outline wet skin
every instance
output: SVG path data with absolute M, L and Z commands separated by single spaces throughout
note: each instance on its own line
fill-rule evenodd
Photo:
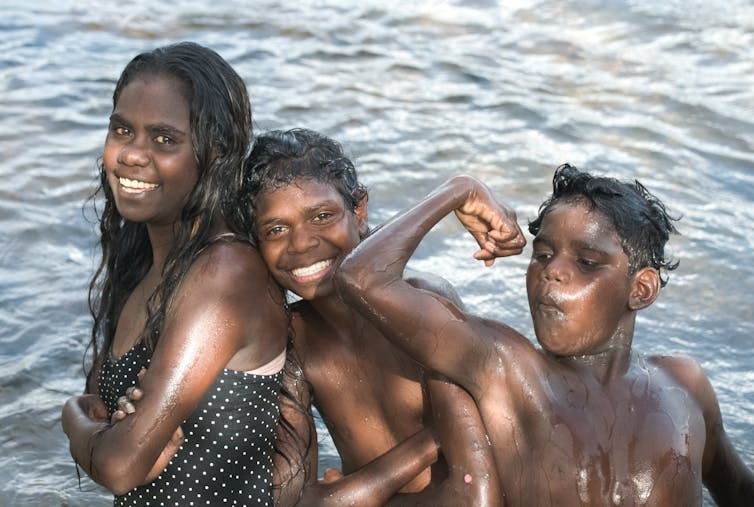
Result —
M 149 368 L 140 382 L 143 392 L 137 411 L 125 421 L 110 425 L 102 418 L 100 401 L 93 394 L 72 398 L 63 407 L 62 425 L 70 441 L 71 454 L 91 477 L 117 495 L 151 481 L 172 454 L 175 432 L 197 405 L 223 368 L 247 371 L 268 363 L 285 348 L 287 321 L 277 286 L 272 282 L 258 252 L 247 243 L 219 243 L 207 247 L 194 261 L 183 280 L 168 311 Z M 198 176 L 191 140 L 188 97 L 183 87 L 172 77 L 150 76 L 136 78 L 123 88 L 113 112 L 103 154 L 103 163 L 118 212 L 127 219 L 145 223 L 154 260 L 148 272 L 132 291 L 120 313 L 111 351 L 113 356 L 120 356 L 132 347 L 140 337 L 145 325 L 147 300 L 158 284 L 166 257 L 175 240 L 175 224 L 187 195 L 195 186 Z M 88 392 L 97 393 L 98 368 L 95 364 Z M 211 229 L 212 235 L 229 232 L 221 219 Z
M 342 196 L 330 185 L 310 180 L 296 180 L 293 184 L 261 195 L 257 205 L 257 228 L 262 256 L 276 281 L 305 299 L 294 306 L 295 347 L 301 359 L 306 378 L 313 386 L 315 404 L 327 425 L 342 460 L 343 472 L 347 474 L 380 455 L 423 427 L 428 415 L 423 399 L 421 382 L 422 372 L 413 361 L 383 338 L 375 329 L 346 306 L 335 292 L 332 282 L 332 274 L 343 258 L 360 241 L 359 230 L 366 231 L 366 208 L 360 208 L 354 213 L 346 210 Z M 414 481 L 409 489 L 417 490 L 427 483 L 429 470 L 418 480 Z
M 509 505 L 701 505 L 703 480 L 717 499 L 733 498 L 737 484 L 751 492 L 752 478 L 725 438 L 714 393 L 700 366 L 691 359 L 653 356 L 645 358 L 630 350 L 636 312 L 652 303 L 660 290 L 658 273 L 647 267 L 629 275 L 627 258 L 609 221 L 579 202 L 559 204 L 545 217 L 539 235 L 535 238 L 527 279 L 530 306 L 540 350 L 521 334 L 501 323 L 470 315 L 438 296 L 420 292 L 401 280 L 402 269 L 425 232 L 452 210 L 481 245 L 475 257 L 486 260 L 509 253 L 524 243 L 513 214 L 496 202 L 488 189 L 473 178 L 461 177 L 448 182 L 414 208 L 387 224 L 364 242 L 345 260 L 336 276 L 336 283 L 345 295 L 361 297 L 348 300 L 376 325 L 390 321 L 390 326 L 381 327 L 386 336 L 428 368 L 440 372 L 467 389 L 476 400 L 493 447 L 499 477 Z M 724 483 L 727 475 L 734 485 Z
M 474 472 L 474 488 L 484 483 L 483 475 L 493 467 L 491 454 L 480 443 L 486 444 L 486 437 L 472 400 L 456 386 L 443 384 L 441 380 L 424 381 L 422 369 L 409 357 L 386 340 L 377 329 L 347 306 L 336 292 L 332 280 L 333 274 L 343 259 L 367 232 L 367 207 L 366 197 L 353 212 L 345 208 L 344 199 L 332 185 L 308 179 L 298 179 L 287 186 L 261 194 L 257 202 L 257 232 L 260 239 L 260 251 L 272 274 L 279 284 L 304 298 L 293 305 L 294 344 L 307 380 L 313 386 L 313 401 L 326 424 L 340 455 L 344 474 L 349 474 L 383 454 L 431 422 L 431 414 L 427 389 L 446 415 L 459 422 L 454 429 L 455 439 L 463 449 L 445 449 L 446 455 L 463 464 L 484 454 L 473 466 L 453 468 L 450 476 L 460 475 L 461 484 L 465 473 Z M 427 468 L 404 488 L 403 492 L 415 492 L 423 489 L 430 481 L 431 470 Z M 450 492 L 444 495 L 450 505 L 457 505 L 457 498 Z M 442 290 L 424 281 L 414 280 L 429 290 Z M 483 505 L 482 500 L 467 496 L 474 504 Z M 425 505 L 414 498 L 406 505 Z M 453 494 L 468 495 L 461 487 Z M 426 505 L 441 505 L 436 499 Z M 489 490 L 496 492 L 496 480 Z M 439 482 L 443 475 L 432 477 Z
M 119 212 L 125 219 L 149 224 L 150 238 L 156 243 L 153 253 L 157 258 L 151 269 L 129 297 L 120 316 L 112 351 L 114 358 L 127 352 L 138 340 L 146 320 L 146 301 L 159 282 L 159 268 L 174 234 L 173 225 L 177 219 L 186 197 L 196 184 L 198 172 L 191 141 L 190 114 L 185 86 L 177 79 L 147 76 L 136 79 L 123 89 L 111 115 L 103 151 L 103 163 L 110 189 Z
M 154 226 L 171 226 L 178 216 L 186 196 L 194 187 L 198 178 L 198 171 L 191 142 L 190 119 L 184 85 L 175 79 L 150 77 L 137 79 L 124 88 L 112 113 L 103 152 L 103 161 L 109 185 L 115 199 L 116 206 L 123 217 L 136 222 L 147 222 Z

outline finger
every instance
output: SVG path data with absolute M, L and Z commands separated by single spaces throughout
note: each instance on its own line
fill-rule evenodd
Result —
M 118 398 L 117 402 L 118 408 L 128 414 L 132 414 L 135 412 L 135 408 L 127 396 L 122 396 Z
M 331 468 L 327 468 L 323 473 L 323 477 L 321 481 L 324 483 L 328 483 L 333 482 L 341 478 L 343 474 L 339 470 Z
M 146 374 L 147 370 L 146 368 L 142 367 L 139 372 L 138 371 L 137 377 L 139 381 L 142 381 L 145 374 Z
M 184 434 L 180 425 L 172 435 L 171 437 L 171 441 L 172 443 L 177 445 L 183 442 L 184 438 Z
M 143 390 L 135 386 L 131 387 L 126 390 L 126 394 L 131 401 L 139 401 L 142 399 L 143 395 Z
M 124 419 L 127 417 L 127 414 L 121 410 L 116 410 L 112 415 L 110 421 L 111 424 L 115 424 L 115 423 Z
M 495 263 L 496 256 L 491 254 L 489 251 L 483 249 L 479 250 L 473 254 L 473 257 L 478 260 L 482 260 L 487 267 L 491 266 Z

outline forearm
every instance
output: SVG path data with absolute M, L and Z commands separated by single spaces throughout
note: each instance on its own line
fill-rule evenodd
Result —
M 61 421 L 63 431 L 68 436 L 70 452 L 74 460 L 94 481 L 104 485 L 97 472 L 95 453 L 99 436 L 110 425 L 106 422 L 92 420 L 81 408 L 77 398 L 71 398 L 65 404 L 62 410 Z
M 458 176 L 449 180 L 409 210 L 395 217 L 371 233 L 369 237 L 362 241 L 342 263 L 336 276 L 336 280 L 341 291 L 351 297 L 357 297 L 371 286 L 402 277 L 403 269 L 424 236 L 444 217 L 459 207 L 473 190 L 475 179 L 464 176 Z
M 151 468 L 157 458 L 145 459 L 137 453 L 129 452 L 140 447 L 137 443 L 133 442 L 127 437 L 119 435 L 116 426 L 128 424 L 126 421 L 110 424 L 107 420 L 93 419 L 82 408 L 77 398 L 72 398 L 64 405 L 61 418 L 63 429 L 69 439 L 70 452 L 74 459 L 94 481 L 104 486 L 115 494 L 122 494 L 145 482 Z
M 298 505 L 305 506 L 319 506 L 336 507 L 358 505 L 364 507 L 382 507 L 407 483 L 437 459 L 438 445 L 431 431 L 426 428 L 355 472 L 329 483 L 314 483 L 307 486 Z
M 457 332 L 452 344 L 447 342 L 448 336 L 440 336 L 447 323 L 463 321 L 462 311 L 445 298 L 431 291 L 421 290 L 402 278 L 405 265 L 425 234 L 440 220 L 465 202 L 476 180 L 468 177 L 457 177 L 448 181 L 410 210 L 397 216 L 360 243 L 342 263 L 335 275 L 335 282 L 344 300 L 372 322 L 388 339 L 426 367 L 437 370 L 456 379 L 453 363 L 461 356 L 455 347 L 466 347 Z M 433 354 L 438 350 L 448 351 L 448 354 Z

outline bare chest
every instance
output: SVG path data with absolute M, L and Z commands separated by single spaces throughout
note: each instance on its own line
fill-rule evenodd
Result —
M 699 408 L 685 391 L 663 381 L 656 384 L 645 379 L 607 388 L 574 384 L 550 384 L 530 398 L 527 410 L 517 412 L 518 423 L 508 428 L 497 428 L 495 437 L 514 445 L 518 452 L 508 454 L 508 473 L 503 467 L 505 489 L 521 493 L 510 498 L 513 505 L 659 505 L 670 498 L 675 505 L 695 505 L 701 502 L 701 464 L 705 435 L 704 419 Z
M 327 347 L 327 355 L 321 347 L 317 354 L 309 354 L 304 362 L 304 372 L 313 388 L 314 396 L 313 401 L 325 422 L 342 459 L 344 472 L 360 467 L 393 447 L 420 429 L 425 418 L 425 401 L 421 381 L 421 373 L 416 366 L 390 350 L 379 347 L 347 347 L 339 344 Z

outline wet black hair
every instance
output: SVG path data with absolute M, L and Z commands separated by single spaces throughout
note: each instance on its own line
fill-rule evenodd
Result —
M 123 89 L 138 78 L 165 77 L 179 81 L 189 103 L 191 140 L 198 171 L 198 181 L 185 200 L 176 228 L 176 237 L 165 263 L 160 284 L 150 298 L 144 336 L 147 345 L 153 350 L 164 322 L 166 310 L 177 288 L 198 255 L 209 243 L 210 228 L 217 219 L 223 220 L 231 231 L 250 240 L 251 217 L 248 207 L 237 205 L 245 196 L 241 192 L 243 162 L 247 154 L 251 133 L 251 112 L 248 92 L 244 81 L 221 56 L 209 48 L 190 42 L 182 42 L 139 54 L 126 65 L 116 84 L 113 95 L 113 110 L 117 104 Z M 90 345 L 96 362 L 87 373 L 88 379 L 111 346 L 120 313 L 128 296 L 152 265 L 152 252 L 145 224 L 130 221 L 119 215 L 106 175 L 102 158 L 99 162 L 99 187 L 93 196 L 104 194 L 104 207 L 99 218 L 101 238 L 102 260 L 89 286 L 89 307 L 94 320 Z
M 274 130 L 266 132 L 255 139 L 249 156 L 244 166 L 243 193 L 253 216 L 256 212 L 256 204 L 261 194 L 285 187 L 298 178 L 304 178 L 333 186 L 342 197 L 347 210 L 354 211 L 366 194 L 366 187 L 358 181 L 356 169 L 340 143 L 311 129 L 295 128 L 288 130 Z M 276 464 L 282 483 L 272 485 L 279 495 L 298 474 L 304 473 L 304 481 L 317 470 L 310 470 L 305 461 L 311 447 L 317 444 L 314 438 L 315 430 L 311 427 L 301 435 L 282 413 L 278 429 L 290 436 L 283 441 L 297 442 L 293 445 L 283 449 L 276 444 L 275 450 L 288 466 L 288 470 L 283 469 L 284 463 L 279 460 Z M 289 325 L 289 338 L 287 346 L 287 358 L 284 370 L 286 377 L 280 395 L 291 408 L 311 418 L 311 410 L 308 404 L 301 404 L 301 392 L 308 391 L 304 398 L 311 399 L 313 388 L 304 376 L 300 358 L 293 344 L 293 329 Z M 256 234 L 255 227 L 251 230 Z
M 629 274 L 633 274 L 645 267 L 652 267 L 660 273 L 661 287 L 667 284 L 667 273 L 677 268 L 679 262 L 665 257 L 664 248 L 670 235 L 678 232 L 672 222 L 679 220 L 668 214 L 663 203 L 646 189 L 639 181 L 625 182 L 610 177 L 596 176 L 580 170 L 569 164 L 563 164 L 556 169 L 553 178 L 553 192 L 540 206 L 537 217 L 528 226 L 530 233 L 536 236 L 540 229 L 544 218 L 557 202 L 569 202 L 584 201 L 593 209 L 597 210 L 611 222 L 615 230 L 629 261 Z
M 366 187 L 359 182 L 356 170 L 351 160 L 347 157 L 341 144 L 331 138 L 312 130 L 301 128 L 289 130 L 275 130 L 264 133 L 255 139 L 250 155 L 245 165 L 244 188 L 253 211 L 256 211 L 255 204 L 262 193 L 282 188 L 298 178 L 306 178 L 333 186 L 343 198 L 348 209 L 353 212 L 366 194 Z

